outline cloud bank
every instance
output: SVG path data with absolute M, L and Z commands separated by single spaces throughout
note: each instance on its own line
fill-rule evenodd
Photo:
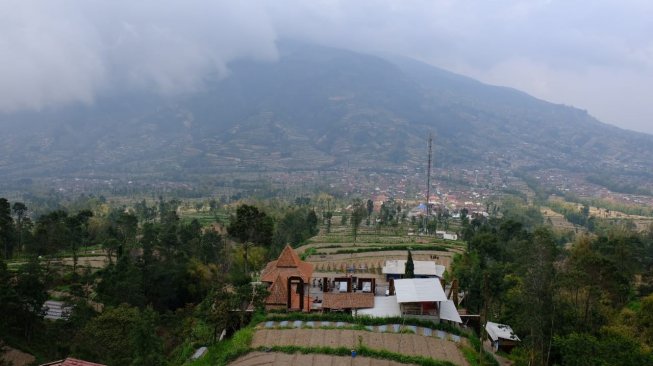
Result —
M 516 87 L 540 98 L 585 109 L 606 122 L 626 128 L 653 133 L 653 106 L 649 101 L 653 96 L 653 14 L 653 3 L 645 0 L 615 1 L 499 0 L 495 1 L 467 0 L 414 1 L 366 0 L 301 1 L 297 0 L 262 1 L 168 0 L 62 0 L 58 1 L 0 0 L 0 111 L 15 111 L 76 102 L 89 103 L 103 93 L 131 89 L 153 90 L 164 94 L 189 91 L 199 88 L 206 77 L 211 75 L 226 76 L 230 62 L 239 59 L 275 60 L 277 56 L 275 41 L 286 37 L 367 52 L 386 52 L 408 56 L 494 84 Z
M 213 74 L 223 76 L 228 72 L 227 64 L 237 58 L 272 60 L 277 57 L 275 42 L 276 34 L 265 11 L 255 4 L 246 2 L 190 0 L 181 1 L 159 0 L 114 0 L 110 1 L 90 0 L 34 1 L 0 1 L 0 57 L 3 61 L 0 67 L 0 110 L 7 111 L 41 108 L 62 103 L 81 102 L 90 103 L 99 93 L 132 89 L 145 89 L 165 93 L 186 92 L 201 86 L 202 79 Z

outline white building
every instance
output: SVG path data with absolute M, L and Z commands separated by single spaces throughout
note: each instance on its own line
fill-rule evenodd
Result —
M 459 323 L 463 323 L 452 301 L 448 300 L 443 289 L 439 279 L 435 278 L 414 278 L 412 279 L 398 279 L 394 281 L 397 302 L 399 305 L 402 315 L 414 316 L 433 319 L 447 320 Z

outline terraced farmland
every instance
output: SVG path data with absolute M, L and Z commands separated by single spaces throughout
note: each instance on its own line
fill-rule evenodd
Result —
M 256 366 L 261 365 L 284 366 L 298 366 L 309 365 L 332 366 L 391 366 L 408 365 L 397 362 L 366 357 L 358 357 L 338 356 L 318 354 L 290 354 L 274 352 L 253 352 L 241 357 L 230 364 L 234 366 Z
M 468 365 L 461 351 L 458 343 L 433 337 L 407 333 L 391 333 L 344 329 L 258 329 L 255 334 L 252 344 L 252 348 L 282 346 L 311 347 L 321 347 L 336 348 L 343 347 L 352 349 L 362 345 L 375 350 L 383 350 L 404 355 L 428 357 L 437 360 L 449 361 L 457 365 Z

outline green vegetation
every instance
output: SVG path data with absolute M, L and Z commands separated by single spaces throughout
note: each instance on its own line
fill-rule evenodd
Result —
M 255 330 L 252 322 L 250 325 L 239 330 L 230 338 L 224 341 L 218 343 L 210 347 L 207 356 L 188 364 L 192 366 L 223 366 L 243 355 L 248 354 L 251 350 L 251 344 Z
M 405 264 L 405 278 L 413 278 L 415 277 L 414 270 L 414 263 L 412 258 L 412 254 L 410 250 L 408 250 L 408 255 L 407 260 Z
M 316 252 L 315 255 L 336 254 L 349 254 L 369 252 L 386 251 L 404 251 L 408 250 L 417 251 L 448 251 L 447 247 L 440 245 L 434 245 L 415 244 L 411 245 L 398 245 L 386 246 L 366 247 L 362 248 L 342 249 L 337 250 L 331 253 L 321 252 Z M 326 247 L 315 248 L 318 249 L 324 249 L 328 247 Z
M 541 227 L 530 228 L 512 219 L 491 220 L 475 229 L 469 239 L 467 252 L 456 256 L 452 268 L 452 274 L 466 293 L 465 306 L 470 312 L 481 314 L 482 321 L 489 320 L 509 324 L 522 339 L 521 347 L 511 355 L 518 365 L 577 364 L 577 360 L 583 359 L 583 352 L 591 352 L 593 356 L 587 364 L 634 364 L 650 359 L 653 339 L 648 337 L 650 326 L 644 304 L 653 303 L 653 232 L 639 233 L 622 227 L 599 236 L 577 236 L 572 246 L 567 249 L 558 246 L 555 236 L 549 229 Z M 627 351 L 631 358 L 625 357 L 623 363 L 614 363 L 620 351 L 608 352 L 617 345 Z M 637 300 L 642 304 L 639 310 L 628 305 Z
M 493 355 L 484 350 L 481 346 L 481 340 L 475 335 L 470 335 L 468 339 L 470 343 L 470 347 L 463 347 L 462 351 L 466 359 L 470 364 L 471 366 L 482 365 L 495 366 L 499 366 L 499 364 Z M 481 350 L 479 354 L 479 350 Z
M 653 194 L 650 190 L 644 189 L 637 185 L 636 184 L 619 182 L 615 180 L 611 176 L 603 174 L 604 175 L 588 175 L 585 179 L 589 182 L 607 188 L 613 192 L 630 194 L 639 195 L 647 195 L 651 196 Z
M 354 316 L 348 313 L 338 313 L 334 312 L 328 313 L 299 313 L 295 312 L 289 313 L 277 313 L 269 312 L 265 320 L 272 321 L 293 321 L 298 320 L 305 321 L 319 321 L 342 322 L 349 323 L 353 325 L 368 326 L 375 326 L 393 324 L 401 324 L 405 326 L 410 325 L 440 330 L 456 335 L 465 336 L 469 334 L 460 328 L 446 323 L 436 323 L 426 320 L 412 318 L 392 317 L 382 317 Z
M 356 317 L 345 313 L 269 313 L 250 320 L 249 305 L 260 309 L 267 294 L 263 288 L 251 285 L 250 273 L 258 271 L 288 243 L 294 246 L 311 243 L 302 254 L 302 259 L 330 248 L 336 254 L 381 251 L 458 251 L 448 274 L 465 292 L 464 307 L 486 319 L 510 324 L 523 341 L 509 356 L 517 365 L 574 364 L 645 364 L 650 361 L 653 333 L 653 230 L 638 232 L 630 225 L 607 225 L 597 219 L 593 237 L 572 233 L 562 239 L 554 232 L 540 226 L 543 221 L 538 209 L 514 197 L 497 206 L 502 218 L 467 217 L 455 222 L 466 242 L 446 242 L 430 236 L 407 236 L 419 226 L 388 210 L 388 224 L 377 223 L 375 213 L 369 213 L 370 225 L 361 221 L 357 230 L 357 248 L 351 248 L 351 213 L 346 226 L 332 225 L 328 234 L 326 212 L 334 211 L 337 200 L 327 201 L 328 207 L 313 209 L 306 197 L 289 205 L 276 201 L 225 206 L 218 204 L 209 209 L 174 200 L 114 206 L 99 202 L 76 211 L 59 209 L 36 216 L 25 214 L 26 207 L 14 212 L 8 202 L 0 202 L 4 215 L 0 223 L 0 314 L 12 314 L 0 318 L 0 338 L 12 346 L 30 352 L 43 362 L 72 355 L 114 366 L 132 360 L 133 365 L 183 365 L 198 346 L 208 346 L 211 352 L 193 365 L 225 364 L 250 351 L 254 327 L 262 322 L 288 320 L 346 322 L 352 330 L 368 330 L 364 327 L 395 324 L 425 327 L 469 338 L 470 345 L 460 348 L 470 365 L 496 365 L 491 355 L 480 355 L 480 341 L 473 334 L 456 327 L 417 319 Z M 55 290 L 57 298 L 76 305 L 69 321 L 45 322 L 38 313 L 50 290 Z M 360 355 L 420 364 L 432 362 L 360 347 Z M 108 265 L 89 269 L 79 260 L 93 251 L 106 258 Z M 589 210 L 569 204 L 568 209 L 590 220 Z M 284 348 L 286 352 L 339 352 L 343 351 Z M 318 238 L 310 239 L 322 224 L 323 231 Z M 102 314 L 93 310 L 98 303 L 104 306 Z M 217 342 L 223 330 L 228 334 L 225 341 Z M 197 218 L 205 214 L 205 226 Z
M 312 247 L 306 250 L 300 255 L 300 259 L 303 260 L 307 260 L 305 259 L 312 255 L 316 255 L 317 253 L 317 252 L 316 248 Z

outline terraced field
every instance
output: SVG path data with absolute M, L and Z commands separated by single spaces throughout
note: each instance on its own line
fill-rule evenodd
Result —
M 360 344 L 375 350 L 384 350 L 405 355 L 428 357 L 438 360 L 448 361 L 458 365 L 468 365 L 457 343 L 441 339 L 414 334 L 406 334 L 386 333 L 344 329 L 258 329 L 255 334 L 252 343 L 252 348 L 263 347 L 286 346 L 311 347 L 323 347 L 336 348 L 340 347 L 355 348 Z
M 414 260 L 431 260 L 448 268 L 452 261 L 454 255 L 465 250 L 465 244 L 459 241 L 448 241 L 431 237 L 425 237 L 414 235 L 409 235 L 405 230 L 393 228 L 376 228 L 361 226 L 356 242 L 354 244 L 350 228 L 346 226 L 335 226 L 329 234 L 323 232 L 311 239 L 309 243 L 297 249 L 298 253 L 304 253 L 305 260 L 313 264 L 316 272 L 327 274 L 342 273 L 347 271 L 368 274 L 372 276 L 381 274 L 381 270 L 386 260 L 399 259 L 406 259 L 408 247 L 412 250 Z
M 354 358 L 345 356 L 337 356 L 317 354 L 289 354 L 273 352 L 253 352 L 239 358 L 230 364 L 234 366 L 256 366 L 261 365 L 284 366 L 301 366 L 308 365 L 331 366 L 393 366 L 408 365 L 392 361 L 359 356 Z

